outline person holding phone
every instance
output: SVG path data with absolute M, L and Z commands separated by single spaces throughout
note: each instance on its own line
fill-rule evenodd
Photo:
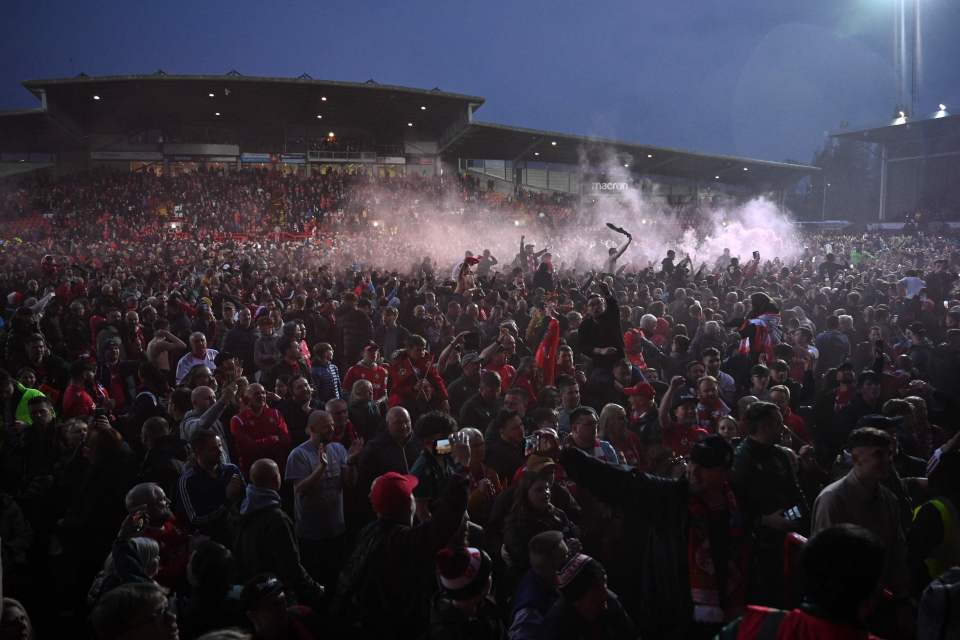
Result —
M 465 444 L 469 453 L 469 441 L 464 437 L 454 439 L 452 435 L 457 428 L 456 422 L 450 415 L 437 411 L 431 411 L 420 416 L 415 425 L 415 433 L 422 445 L 422 451 L 410 470 L 410 474 L 417 478 L 418 484 L 413 493 L 416 500 L 416 517 L 422 523 L 430 519 L 435 501 L 443 494 L 448 479 L 454 474 L 454 448 L 462 449 Z

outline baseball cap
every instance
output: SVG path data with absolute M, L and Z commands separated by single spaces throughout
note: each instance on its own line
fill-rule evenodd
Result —
M 686 403 L 695 403 L 699 402 L 698 397 L 693 393 L 689 391 L 684 391 L 677 396 L 673 403 L 674 408 L 678 407 Z
M 651 398 L 655 397 L 655 391 L 652 385 L 646 382 L 640 382 L 640 383 L 624 389 L 624 393 L 628 396 L 643 396 Z
M 410 512 L 410 498 L 419 481 L 415 476 L 402 474 L 392 471 L 382 475 L 375 479 L 370 493 L 370 501 L 374 510 L 378 515 L 390 518 L 405 518 Z

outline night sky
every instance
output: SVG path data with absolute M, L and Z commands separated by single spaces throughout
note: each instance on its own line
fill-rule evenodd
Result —
M 305 72 L 317 79 L 378 82 L 467 93 L 486 97 L 477 120 L 611 137 L 664 146 L 769 159 L 809 161 L 826 134 L 847 122 L 854 128 L 887 122 L 896 101 L 893 74 L 893 0 L 709 0 L 569 2 L 563 0 L 499 2 L 325 2 L 321 0 L 112 2 L 64 0 L 3 0 L 0 8 L 0 110 L 39 106 L 19 83 L 25 79 L 134 73 L 218 74 L 234 69 L 246 75 L 295 76 Z M 924 57 L 921 104 L 931 115 L 940 101 L 960 113 L 960 1 L 922 0 Z

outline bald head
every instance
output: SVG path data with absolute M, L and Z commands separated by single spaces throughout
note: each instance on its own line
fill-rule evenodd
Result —
M 281 478 L 279 468 L 277 464 L 272 460 L 263 458 L 256 461 L 251 465 L 250 472 L 250 480 L 253 485 L 259 488 L 266 489 L 279 490 L 281 483 Z
M 125 506 L 127 511 L 131 512 L 141 506 L 150 504 L 158 493 L 162 494 L 163 492 L 161 487 L 155 483 L 145 482 L 136 485 L 127 492 L 125 499 Z
M 191 403 L 194 410 L 199 412 L 203 412 L 210 408 L 216 401 L 216 396 L 214 391 L 211 387 L 205 386 L 197 386 L 191 393 Z

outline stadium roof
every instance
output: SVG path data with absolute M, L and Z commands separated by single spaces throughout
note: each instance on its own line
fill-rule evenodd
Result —
M 296 78 L 258 77 L 241 75 L 235 72 L 224 75 L 172 75 L 159 72 L 152 75 L 81 77 L 25 81 L 22 85 L 44 101 L 49 113 L 80 133 L 115 133 L 119 127 L 127 131 L 182 124 L 191 125 L 206 123 L 211 125 L 281 129 L 285 126 L 311 124 L 321 128 L 330 122 L 341 128 L 362 127 L 379 134 L 402 132 L 410 123 L 437 137 L 450 125 L 463 118 L 469 105 L 482 106 L 484 98 L 454 93 L 379 84 L 372 80 L 362 83 L 315 80 L 306 75 Z
M 960 136 L 960 115 L 943 115 L 945 116 L 913 121 L 907 120 L 900 124 L 890 124 L 878 127 L 835 133 L 832 137 L 843 138 L 874 143 L 907 143 Z
M 89 77 L 82 73 L 79 77 L 27 81 L 22 84 L 41 100 L 41 109 L 0 113 L 0 149 L 28 152 L 89 149 L 92 136 L 122 136 L 144 131 L 188 131 L 182 137 L 194 136 L 205 142 L 218 142 L 218 136 L 238 141 L 242 151 L 259 151 L 279 140 L 291 139 L 306 131 L 311 138 L 317 131 L 367 131 L 378 144 L 390 145 L 403 140 L 411 125 L 428 140 L 440 140 L 442 154 L 450 157 L 578 164 L 584 159 L 600 168 L 612 158 L 639 173 L 738 184 L 782 184 L 820 170 L 811 166 L 692 152 L 609 139 L 469 121 L 467 116 L 484 103 L 484 98 L 463 94 L 379 84 L 371 80 L 364 83 L 316 80 L 305 74 L 297 78 L 257 77 L 231 72 L 224 75 L 172 75 L 159 71 L 151 75 Z
M 4 112 L 0 112 L 0 149 L 8 149 L 20 151 L 46 151 L 81 148 L 81 143 L 73 133 L 53 119 L 42 108 Z
M 732 184 L 794 181 L 805 175 L 819 171 L 817 167 L 805 165 L 757 160 L 731 156 L 708 154 L 640 144 L 626 141 L 475 122 L 470 124 L 443 146 L 442 153 L 455 157 L 475 159 L 503 159 L 515 161 L 545 162 L 577 165 L 585 161 L 594 167 L 602 167 L 613 162 L 623 165 L 637 173 L 717 181 Z

